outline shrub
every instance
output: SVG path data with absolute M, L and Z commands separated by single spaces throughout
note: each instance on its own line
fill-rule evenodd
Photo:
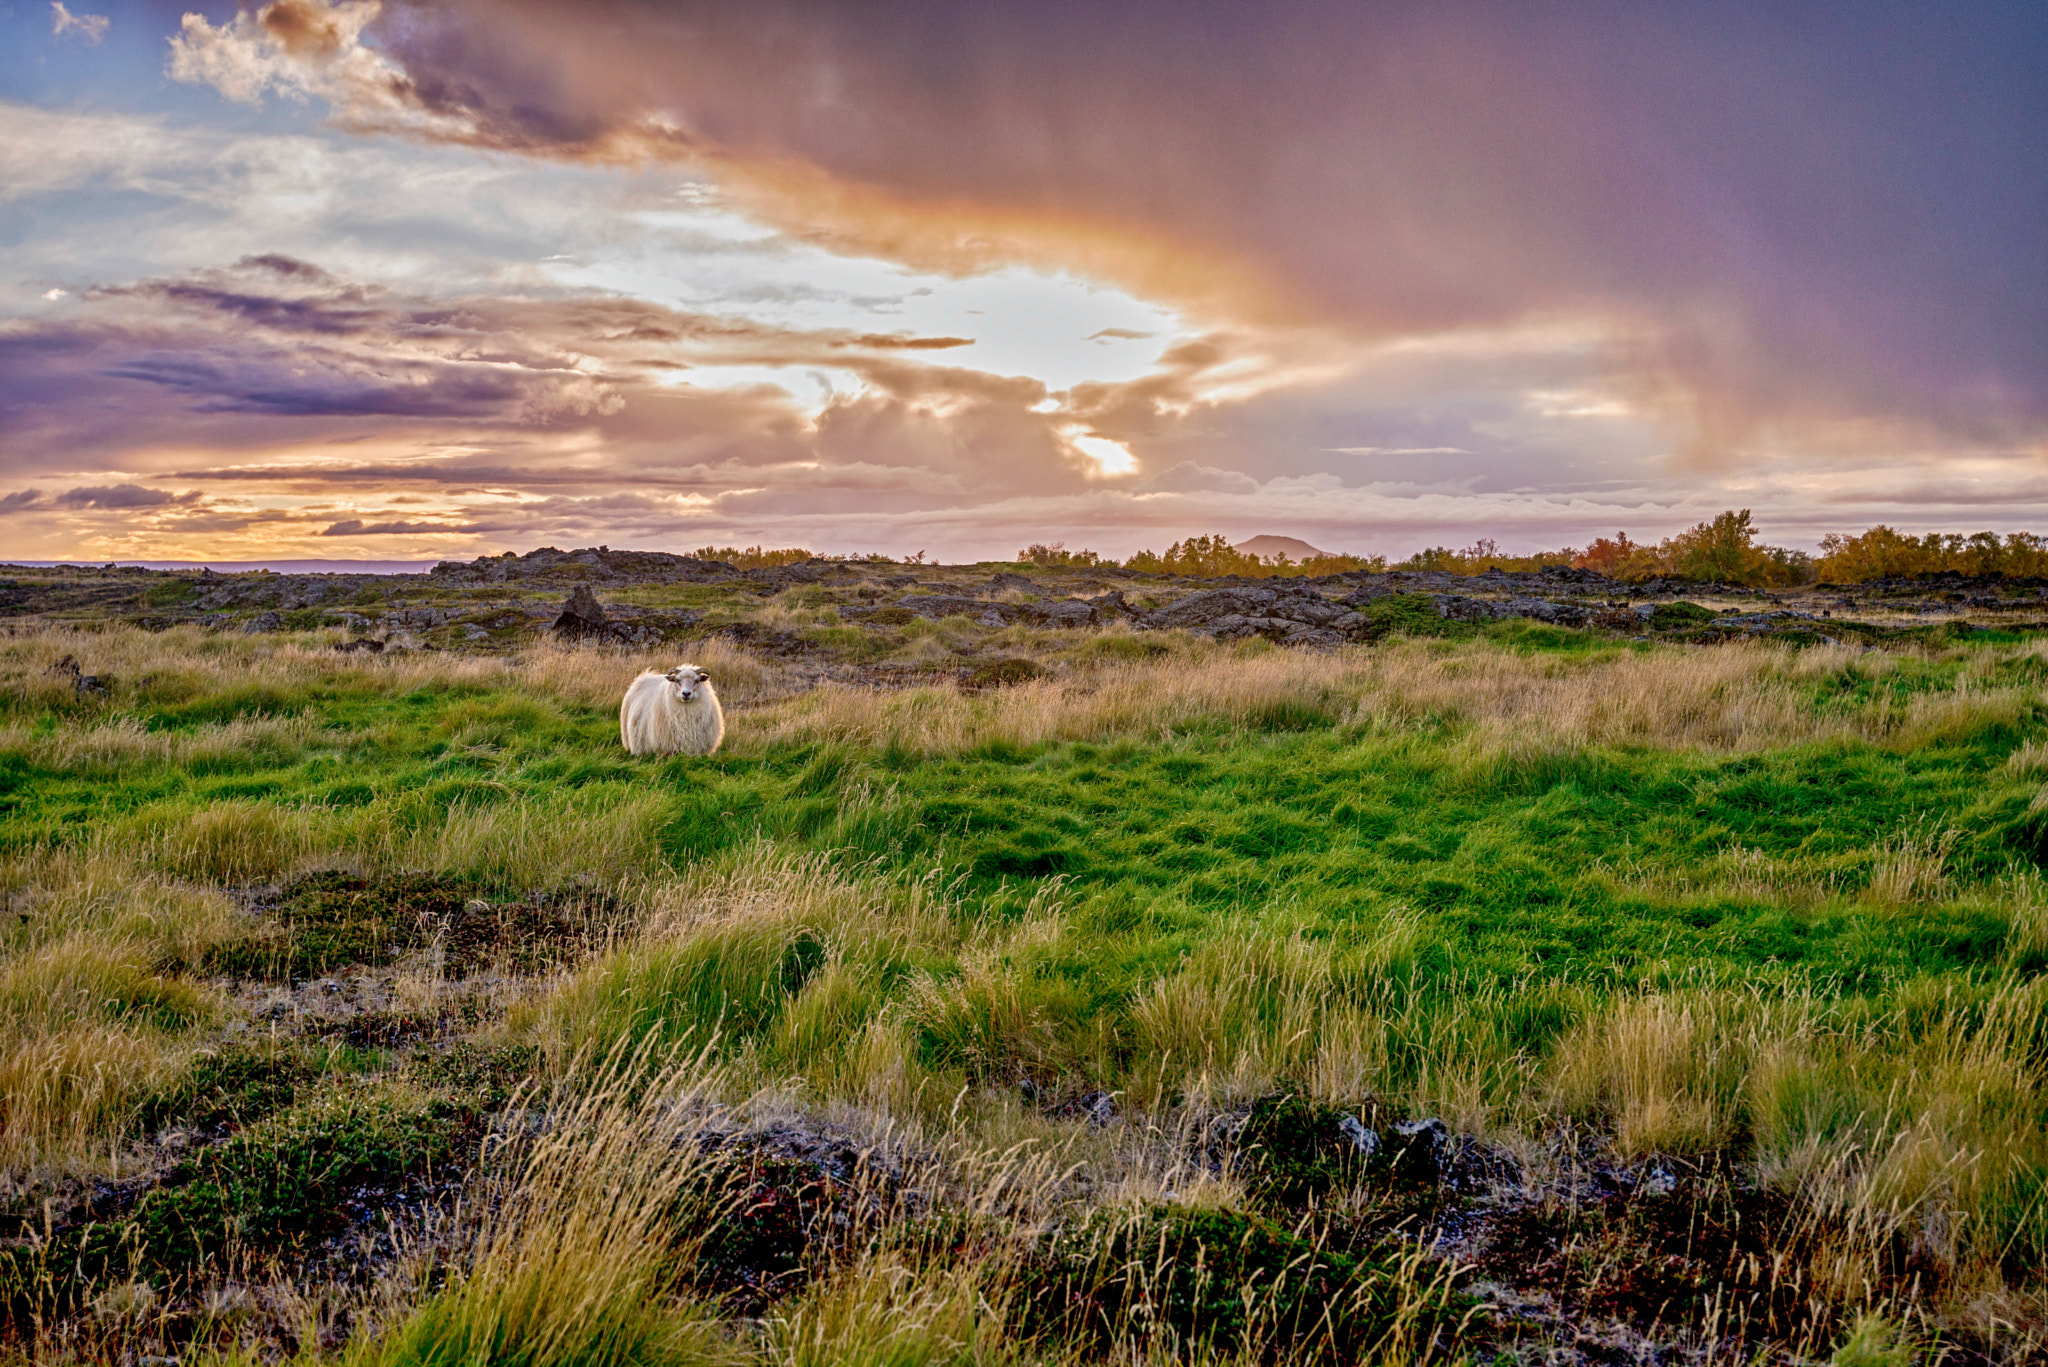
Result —
M 1007 687 L 1029 682 L 1046 676 L 1049 671 L 1043 666 L 1029 659 L 1014 657 L 1004 657 L 986 661 L 973 667 L 960 681 L 960 687 L 970 691 Z
M 1711 610 L 1689 602 L 1680 601 L 1656 606 L 1649 620 L 1649 625 L 1653 630 L 1668 631 L 1683 630 L 1702 626 L 1716 619 L 1718 615 Z
M 1091 550 L 1068 551 L 1062 541 L 1050 544 L 1034 543 L 1016 554 L 1017 561 L 1045 568 L 1066 567 L 1092 567 L 1112 563 Z
M 1257 1216 L 1232 1211 L 1160 1205 L 1139 1211 L 1106 1212 L 1059 1231 L 1026 1270 L 1023 1315 L 1031 1328 L 1050 1337 L 1099 1348 L 1121 1341 L 1162 1341 L 1169 1349 L 1292 1362 L 1375 1360 L 1400 1329 L 1417 1334 L 1426 1342 L 1449 1336 L 1472 1303 L 1439 1280 L 1417 1283 L 1413 1267 L 1335 1252 Z
M 814 558 L 811 550 L 800 548 L 769 549 L 756 545 L 746 548 L 705 546 L 690 553 L 693 557 L 702 560 L 721 561 L 743 569 L 769 568 L 804 562 Z

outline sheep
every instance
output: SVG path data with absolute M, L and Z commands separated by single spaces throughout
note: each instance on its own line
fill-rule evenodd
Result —
M 723 712 L 706 670 L 687 663 L 664 673 L 642 672 L 627 689 L 620 710 L 621 739 L 625 749 L 635 755 L 666 753 L 709 755 L 721 745 L 724 734 Z

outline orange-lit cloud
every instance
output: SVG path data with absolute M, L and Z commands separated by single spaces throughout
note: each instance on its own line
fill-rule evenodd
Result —
M 1914 241 L 1871 232 L 1857 214 L 1926 211 L 1854 159 L 1894 155 L 1884 108 L 1827 68 L 1843 47 L 1883 41 L 1828 22 L 1789 37 L 1745 17 L 1542 15 L 1479 4 L 1289 4 L 1180 13 L 1135 3 L 864 6 L 793 0 L 749 6 L 508 0 L 282 0 L 217 27 L 189 18 L 172 69 L 242 99 L 270 87 L 328 99 L 343 126 L 584 161 L 672 159 L 713 170 L 739 205 L 799 238 L 946 273 L 1020 262 L 1102 278 L 1218 325 L 1339 329 L 1360 340 L 1502 328 L 1560 316 L 1603 333 L 1612 382 L 1700 459 L 1823 443 L 1847 424 L 1900 450 L 1929 430 L 1966 446 L 2026 441 L 2048 421 L 2048 344 L 2028 340 L 2013 299 L 1952 269 L 1969 243 L 1933 260 Z M 1868 124 L 1836 135 L 1833 158 L 1768 144 L 1802 136 L 1774 120 L 1819 109 Z M 1970 314 L 1970 329 L 1925 336 L 1908 299 L 1934 290 Z M 1934 38 L 1890 56 L 1966 69 Z

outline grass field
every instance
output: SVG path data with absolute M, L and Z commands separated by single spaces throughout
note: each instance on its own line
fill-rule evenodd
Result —
M 1701 1360 L 1895 1362 L 1935 1349 L 2018 1363 L 2048 1352 L 2048 650 L 2020 639 L 1910 648 L 1655 645 L 1513 622 L 1470 635 L 1312 654 L 1119 631 L 1020 637 L 1042 676 L 1006 689 L 805 687 L 729 645 L 691 647 L 722 689 L 730 740 L 714 758 L 630 759 L 616 743 L 616 699 L 649 657 L 611 648 L 337 655 L 329 638 L 42 629 L 0 639 L 0 1149 L 7 1177 L 9 1342 L 24 1356 L 296 1356 L 365 1362 L 796 1363 L 1594 1359 L 1647 1343 Z M 113 680 L 110 697 L 82 697 L 51 665 L 70 654 Z M 1344 1119 L 1382 1139 L 1374 1154 L 1338 1137 Z M 798 1141 L 862 1155 L 824 1162 Z

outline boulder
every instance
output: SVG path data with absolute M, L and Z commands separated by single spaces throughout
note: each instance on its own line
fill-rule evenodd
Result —
M 1063 599 L 1054 602 L 1028 605 L 1034 609 L 1033 620 L 1039 624 L 1056 627 L 1087 627 L 1096 625 L 1101 617 L 1096 607 L 1085 600 Z
M 602 637 L 605 633 L 608 621 L 606 612 L 587 585 L 579 585 L 567 597 L 559 614 L 552 624 L 551 630 L 565 639 L 582 639 Z

